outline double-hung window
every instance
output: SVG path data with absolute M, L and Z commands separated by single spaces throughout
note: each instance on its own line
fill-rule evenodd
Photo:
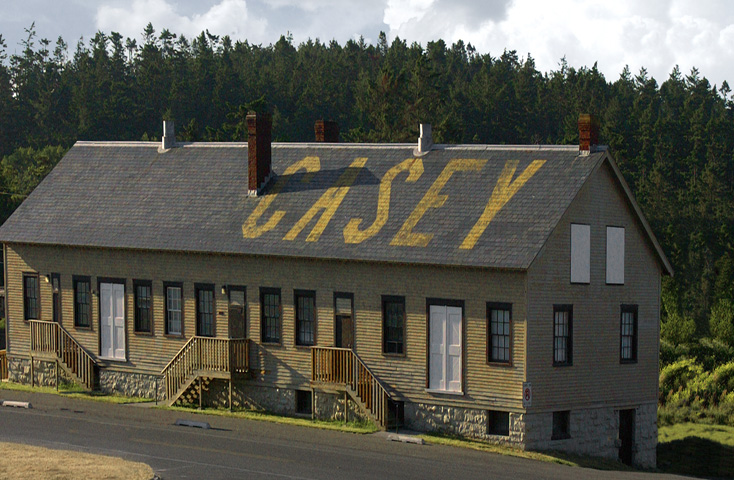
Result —
M 270 288 L 260 288 L 260 294 L 261 316 L 261 341 L 264 343 L 281 343 L 281 320 L 282 316 L 281 301 L 281 294 L 280 289 Z
M 73 277 L 74 297 L 74 326 L 80 328 L 91 328 L 91 282 L 89 277 Z
M 511 363 L 511 304 L 507 303 L 495 303 L 489 302 L 487 306 L 488 330 L 487 361 L 491 363 Z
M 312 346 L 315 342 L 316 319 L 315 300 L 315 292 L 311 291 L 296 291 L 294 296 L 295 304 L 296 343 L 296 345 L 303 346 Z
M 152 283 L 149 281 L 135 280 L 133 285 L 134 293 L 134 330 L 138 333 L 152 333 Z
M 392 354 L 403 355 L 405 352 L 405 298 L 394 296 L 383 296 L 383 354 Z
M 176 336 L 183 336 L 183 310 L 182 287 L 182 283 L 165 283 L 164 286 L 166 313 L 165 334 Z
M 637 305 L 622 305 L 621 307 L 620 360 L 623 363 L 637 363 L 637 342 L 638 320 L 638 309 Z
M 572 335 L 573 309 L 572 305 L 554 305 L 554 316 L 553 353 L 553 365 L 558 366 L 563 366 L 572 365 Z
M 39 278 L 38 274 L 23 274 L 23 288 L 24 310 L 24 316 L 25 320 L 38 320 L 40 317 L 40 306 L 39 283 Z

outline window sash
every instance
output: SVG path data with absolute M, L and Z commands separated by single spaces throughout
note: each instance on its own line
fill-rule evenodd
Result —
M 383 334 L 384 338 L 383 345 L 383 353 L 394 354 L 404 354 L 405 305 L 404 299 L 387 299 L 383 301 Z
M 147 283 L 136 283 L 134 288 L 135 296 L 135 332 L 151 333 L 152 330 L 151 325 L 152 286 Z
M 571 365 L 572 361 L 572 310 L 570 306 L 556 306 L 554 309 L 554 335 L 553 339 L 554 357 L 553 359 L 554 365 Z
M 182 287 L 174 286 L 166 286 L 166 333 L 170 335 L 182 335 Z
M 78 279 L 74 281 L 74 323 L 75 327 L 87 328 L 91 327 L 91 284 L 90 280 Z
M 510 351 L 511 343 L 511 311 L 509 306 L 495 306 L 490 308 L 489 312 L 489 357 L 487 361 L 501 363 L 510 363 L 511 355 Z
M 315 331 L 315 298 L 313 294 L 296 294 L 296 328 L 297 332 L 296 339 L 296 345 L 310 346 L 314 345 Z
M 261 313 L 262 317 L 261 326 L 261 333 L 262 341 L 268 343 L 280 343 L 281 302 L 280 292 L 261 292 Z
M 214 293 L 213 288 L 205 287 L 207 288 L 199 287 L 197 291 L 197 334 L 203 336 L 214 336 Z
M 24 313 L 25 320 L 39 320 L 39 309 L 40 305 L 39 298 L 39 282 L 38 275 L 25 275 L 23 278 Z
M 620 329 L 620 360 L 624 362 L 635 362 L 637 359 L 637 307 L 633 305 L 628 306 L 622 306 L 621 312 Z

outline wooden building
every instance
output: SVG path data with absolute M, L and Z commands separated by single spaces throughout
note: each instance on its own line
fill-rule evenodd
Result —
M 338 128 L 331 122 L 316 122 L 317 143 L 271 143 L 268 116 L 248 116 L 248 143 L 177 143 L 169 123 L 161 144 L 146 142 L 78 142 L 0 229 L 6 276 L 9 376 L 17 382 L 55 383 L 57 369 L 93 389 L 197 403 L 249 406 L 284 413 L 342 419 L 345 414 L 365 415 L 384 427 L 397 421 L 413 429 L 445 431 L 535 449 L 557 449 L 616 458 L 648 467 L 655 464 L 660 294 L 661 275 L 673 272 L 608 150 L 596 145 L 595 125 L 582 115 L 580 146 L 432 145 L 429 126 L 424 124 L 418 144 L 338 144 Z

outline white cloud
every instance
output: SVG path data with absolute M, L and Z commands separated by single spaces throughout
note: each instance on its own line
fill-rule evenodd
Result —
M 234 38 L 246 38 L 256 41 L 264 41 L 267 28 L 267 20 L 263 18 L 255 18 L 249 14 L 246 0 L 222 0 L 200 14 L 185 15 L 177 12 L 176 6 L 168 0 L 134 0 L 130 6 L 125 8 L 111 5 L 105 5 L 98 8 L 96 18 L 96 27 L 104 32 L 115 31 L 133 38 L 138 37 L 149 21 L 159 31 L 166 28 L 175 33 L 193 37 L 208 29 L 213 35 L 228 35 Z

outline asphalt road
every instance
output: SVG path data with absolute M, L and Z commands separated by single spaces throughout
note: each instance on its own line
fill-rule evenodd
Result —
M 62 396 L 0 390 L 0 400 L 31 401 L 33 409 L 0 408 L 0 440 L 64 449 L 111 455 L 146 463 L 163 479 L 194 478 L 217 479 L 246 478 L 324 479 L 347 478 L 351 480 L 383 478 L 408 479 L 449 478 L 472 479 L 671 479 L 684 477 L 636 472 L 609 472 L 570 467 L 458 448 L 430 445 L 418 445 L 387 441 L 385 434 L 359 435 L 263 422 L 158 410 L 129 405 L 117 405 L 66 398 Z M 173 425 L 179 419 L 209 422 L 213 429 L 207 430 Z

